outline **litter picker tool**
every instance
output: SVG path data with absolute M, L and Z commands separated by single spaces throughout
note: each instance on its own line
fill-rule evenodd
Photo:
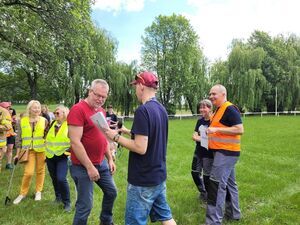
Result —
M 10 200 L 9 196 L 12 185 L 12 182 L 14 174 L 15 169 L 18 162 L 18 158 L 17 157 L 14 161 L 14 166 L 10 176 L 8 190 L 7 188 L 7 192 L 5 200 L 5 205 L 7 205 L 11 202 L 11 198 Z

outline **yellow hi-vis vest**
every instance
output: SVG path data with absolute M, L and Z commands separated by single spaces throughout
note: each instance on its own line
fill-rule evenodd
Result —
M 59 156 L 65 153 L 70 147 L 70 140 L 68 137 L 68 132 L 67 121 L 64 121 L 61 126 L 56 135 L 55 134 L 55 126 L 57 123 L 57 121 L 55 121 L 51 127 L 47 135 L 46 140 L 46 156 L 47 158 L 51 158 L 55 155 Z
M 23 117 L 21 120 L 21 128 L 22 148 L 25 149 L 32 149 L 37 152 L 44 152 L 45 150 L 45 142 L 44 135 L 46 120 L 44 117 L 39 117 L 39 119 L 34 128 L 34 131 L 32 131 L 32 126 L 31 128 L 29 117 Z
M 216 132 L 218 133 L 208 134 L 208 141 L 209 139 L 208 145 L 209 149 L 219 150 L 217 149 L 219 149 L 237 152 L 241 151 L 240 150 L 240 139 L 241 139 L 240 135 L 230 135 Z M 210 127 L 227 127 L 220 122 L 224 114 L 227 107 L 233 105 L 233 104 L 228 101 L 224 103 L 219 108 L 213 115 L 211 119 Z

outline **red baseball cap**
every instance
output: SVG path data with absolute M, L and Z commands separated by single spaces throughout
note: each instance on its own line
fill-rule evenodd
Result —
M 11 105 L 11 103 L 9 102 L 1 102 L 0 105 L 1 107 L 6 108 L 10 107 Z
M 158 88 L 158 79 L 156 75 L 151 72 L 145 71 L 143 72 L 142 72 L 137 75 L 136 74 L 135 80 L 131 82 L 132 85 L 136 85 L 136 84 L 140 83 L 148 87 L 150 87 L 156 89 Z

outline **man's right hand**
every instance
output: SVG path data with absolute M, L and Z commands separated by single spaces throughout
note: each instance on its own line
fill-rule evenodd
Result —
M 87 172 L 91 181 L 96 181 L 100 179 L 100 175 L 97 169 L 93 164 L 91 167 L 87 168 Z

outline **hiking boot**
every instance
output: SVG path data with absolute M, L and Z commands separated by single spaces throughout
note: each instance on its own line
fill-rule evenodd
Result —
M 17 205 L 18 204 L 26 197 L 22 195 L 19 195 L 13 202 L 13 204 Z

